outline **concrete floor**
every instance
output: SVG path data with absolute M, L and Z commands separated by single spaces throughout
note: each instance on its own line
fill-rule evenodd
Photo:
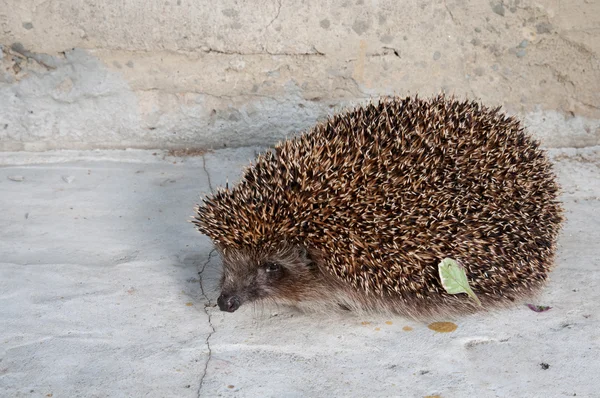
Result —
M 549 285 L 536 304 L 551 305 L 553 309 L 539 314 L 522 305 L 511 310 L 465 318 L 447 319 L 459 327 L 452 333 L 437 333 L 424 324 L 400 318 L 345 315 L 306 315 L 282 308 L 248 306 L 233 314 L 221 313 L 214 305 L 219 264 L 209 241 L 186 222 L 202 193 L 239 177 L 241 168 L 255 154 L 255 149 L 222 150 L 195 157 L 179 158 L 152 151 L 118 151 L 23 153 L 0 153 L 0 286 L 0 397 L 213 397 L 329 397 L 333 396 L 464 397 L 594 397 L 600 392 L 600 147 L 552 151 L 563 189 L 568 221 L 561 237 L 558 266 Z

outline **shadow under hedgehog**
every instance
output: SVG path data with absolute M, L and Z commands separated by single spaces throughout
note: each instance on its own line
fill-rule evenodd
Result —
M 549 161 L 535 140 L 525 134 L 517 120 L 473 101 L 462 102 L 441 95 L 433 98 L 387 98 L 334 116 L 301 135 L 278 144 L 274 150 L 261 154 L 235 187 L 222 189 L 204 199 L 193 221 L 199 231 L 211 238 L 224 263 L 218 308 L 232 313 L 245 303 L 267 300 L 308 310 L 328 311 L 349 310 L 392 313 L 418 318 L 467 313 L 503 306 L 534 295 L 544 284 L 553 264 L 557 239 L 564 216 L 558 197 L 559 189 Z M 481 308 L 463 294 L 447 294 L 438 275 L 438 265 L 443 258 L 453 258 L 464 267 L 470 286 L 483 303 Z

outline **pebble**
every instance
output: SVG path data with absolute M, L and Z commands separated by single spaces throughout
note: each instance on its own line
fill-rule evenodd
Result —
M 497 4 L 492 7 L 493 12 L 497 14 L 497 15 L 504 16 L 505 14 L 505 9 L 503 5 L 501 4 Z
M 516 52 L 516 56 L 519 58 L 521 58 L 525 56 L 526 54 L 526 50 L 524 49 L 520 49 Z
M 441 53 L 439 51 L 435 51 L 433 55 L 433 59 L 435 60 L 439 60 L 441 56 Z
M 525 48 L 527 47 L 529 42 L 526 39 L 522 41 L 521 42 L 518 47 L 521 48 Z
M 7 178 L 12 181 L 19 182 L 21 182 L 25 180 L 25 177 L 20 175 L 14 175 L 12 176 L 8 176 Z
M 546 34 L 551 33 L 553 29 L 553 25 L 552 24 L 543 22 L 537 25 L 536 26 L 536 30 L 538 34 Z
M 74 181 L 75 177 L 74 176 L 66 175 L 64 176 L 62 176 L 62 180 L 67 183 L 70 184 Z

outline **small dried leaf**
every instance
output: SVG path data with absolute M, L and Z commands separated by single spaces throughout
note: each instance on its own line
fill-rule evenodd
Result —
M 531 304 L 527 304 L 527 307 L 533 311 L 536 312 L 544 312 L 549 310 L 553 307 L 547 306 L 537 305 Z

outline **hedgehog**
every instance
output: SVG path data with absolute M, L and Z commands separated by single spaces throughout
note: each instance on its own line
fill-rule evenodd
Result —
M 441 94 L 434 97 L 385 97 L 331 116 L 327 120 L 259 155 L 235 186 L 221 188 L 204 198 L 192 220 L 199 231 L 211 239 L 224 264 L 217 303 L 222 311 L 233 312 L 246 303 L 268 301 L 305 310 L 382 312 L 420 318 L 469 313 L 506 306 L 535 296 L 544 285 L 553 266 L 557 239 L 563 219 L 559 187 L 546 154 L 515 118 L 475 101 L 461 100 Z M 480 300 L 480 306 L 463 294 L 448 295 L 441 282 L 437 265 L 445 258 L 455 259 L 464 269 L 471 287 Z

